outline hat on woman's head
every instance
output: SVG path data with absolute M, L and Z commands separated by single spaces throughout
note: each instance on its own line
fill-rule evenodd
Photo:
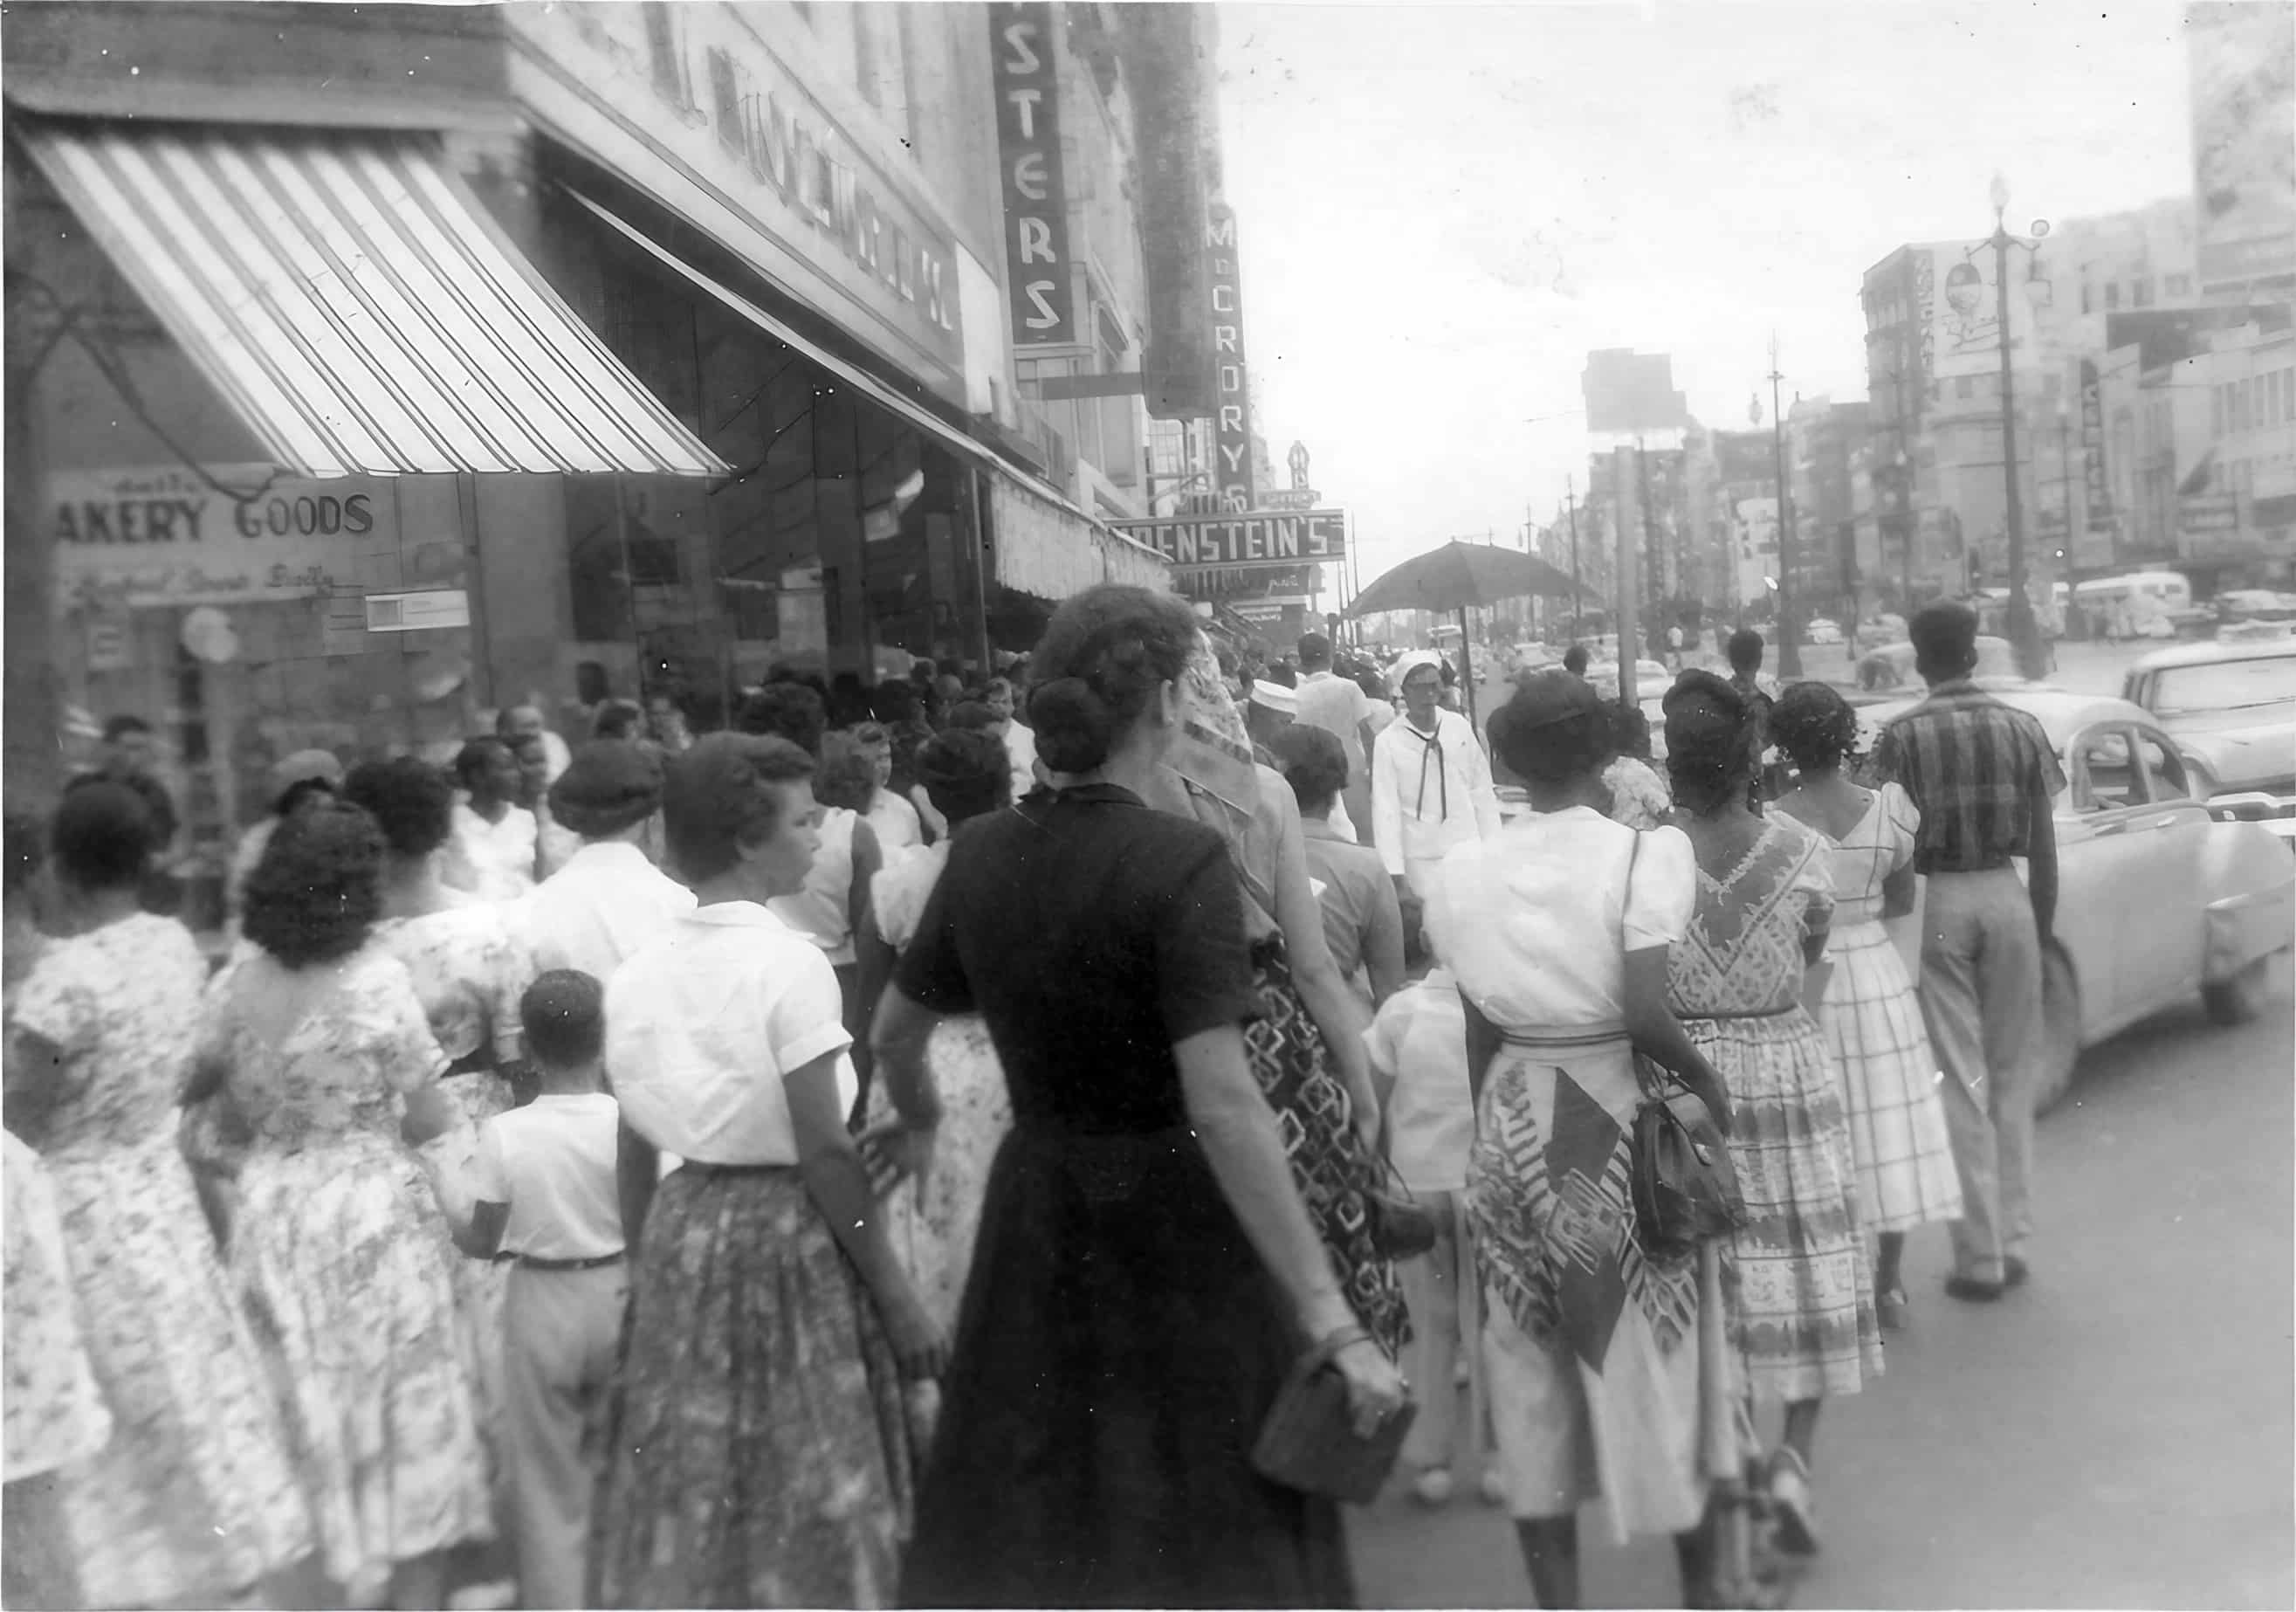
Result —
M 590 742 L 578 747 L 569 766 L 549 790 L 550 811 L 560 825 L 586 838 L 602 838 L 622 831 L 652 817 L 660 805 L 664 784 L 662 765 L 654 749 L 626 741 L 607 739 Z
M 1445 662 L 1442 656 L 1431 650 L 1414 650 L 1406 653 L 1398 659 L 1390 671 L 1398 689 L 1414 670 L 1423 668 L 1435 670 L 1439 675 Z

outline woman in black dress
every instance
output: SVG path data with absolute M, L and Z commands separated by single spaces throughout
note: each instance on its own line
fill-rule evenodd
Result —
M 976 1010 L 986 1017 L 1010 1083 L 1015 1125 L 995 1165 L 901 1594 L 911 1606 L 1342 1605 L 1353 1597 L 1336 1505 L 1265 1482 L 1250 1466 L 1250 1448 L 1297 1352 L 1334 1335 L 1358 1427 L 1367 1433 L 1403 1402 L 1400 1377 L 1354 1318 L 1287 1171 L 1273 1117 L 1248 1069 L 1241 1026 L 1257 1009 L 1237 880 L 1218 833 L 1143 804 L 1180 716 L 1179 679 L 1198 631 L 1184 602 L 1136 588 L 1105 585 L 1072 598 L 1057 612 L 1037 652 L 1029 715 L 1054 786 L 964 829 L 875 1021 L 881 1072 L 896 1097 L 922 1082 L 922 1048 L 939 1016 Z M 905 1162 L 930 1155 L 930 1132 L 909 1129 L 872 1141 Z

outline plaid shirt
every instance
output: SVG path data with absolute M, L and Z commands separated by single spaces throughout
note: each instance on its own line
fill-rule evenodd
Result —
M 1921 813 L 1913 866 L 1919 873 L 1987 871 L 2030 853 L 2032 810 L 2048 810 L 2065 781 L 2053 748 L 2038 720 L 1960 680 L 1936 687 L 1923 703 L 1890 723 L 1879 737 L 1874 755 L 1874 775 L 1900 784 Z

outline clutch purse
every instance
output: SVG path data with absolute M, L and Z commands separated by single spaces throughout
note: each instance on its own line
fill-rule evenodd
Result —
M 1364 1505 L 1375 1500 L 1394 1467 L 1418 1408 L 1407 1401 L 1366 1440 L 1356 1436 L 1345 1379 L 1332 1362 L 1337 1350 L 1362 1336 L 1344 1329 L 1303 1354 L 1291 1370 L 1259 1432 L 1250 1456 L 1255 1471 L 1272 1482 L 1299 1492 Z
M 1745 1223 L 1746 1213 L 1728 1142 L 1713 1131 L 1701 1101 L 1683 1087 L 1669 1092 L 1663 1081 L 1639 1106 L 1634 1121 L 1630 1177 L 1637 1224 L 1644 1252 L 1662 1259 L 1692 1254 L 1701 1242 L 1726 1234 Z

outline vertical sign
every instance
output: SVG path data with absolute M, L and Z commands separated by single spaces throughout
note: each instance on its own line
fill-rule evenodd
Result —
M 1240 308 L 1240 279 L 1234 213 L 1223 202 L 1210 208 L 1207 237 L 1215 360 L 1215 419 L 1216 480 L 1222 506 L 1231 512 L 1254 508 L 1257 502 L 1248 390 Z
M 1013 334 L 1017 345 L 1070 344 L 1078 341 L 1066 200 L 1063 179 L 1053 7 L 1044 0 L 988 6 Z
M 2111 489 L 2106 468 L 2104 421 L 2101 382 L 2095 362 L 2084 358 L 2080 363 L 2081 427 L 2084 451 L 2087 522 L 2092 529 L 2112 529 L 2112 520 Z

